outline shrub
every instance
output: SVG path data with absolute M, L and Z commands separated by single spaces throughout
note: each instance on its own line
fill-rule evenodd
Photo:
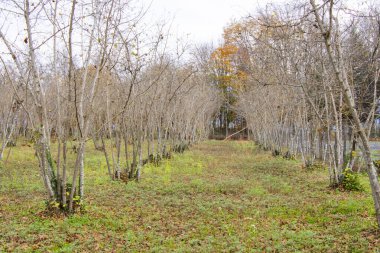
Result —
M 346 168 L 343 172 L 343 176 L 342 185 L 343 189 L 350 191 L 363 191 L 363 187 L 360 182 L 358 174 L 354 173 L 350 168 Z
M 9 147 L 16 147 L 16 142 L 12 140 L 10 140 L 7 144 L 6 146 Z
M 176 146 L 172 147 L 172 151 L 176 153 L 183 153 L 184 151 L 189 149 L 189 145 L 185 143 L 180 143 L 182 144 L 174 145 Z
M 277 149 L 276 149 L 272 151 L 272 154 L 274 157 L 279 156 L 281 155 L 281 151 Z
M 283 158 L 287 160 L 295 160 L 295 155 L 293 154 L 289 151 L 288 151 L 284 153 Z
M 380 172 L 380 160 L 376 160 L 372 162 L 374 163 L 374 165 L 377 169 L 378 172 Z
M 47 200 L 45 201 L 46 209 L 47 214 L 51 215 L 68 214 L 69 196 L 69 191 L 66 192 L 67 198 L 66 204 L 63 204 L 56 200 Z M 73 213 L 81 212 L 85 212 L 85 208 L 81 199 L 79 195 L 75 195 L 73 199 Z

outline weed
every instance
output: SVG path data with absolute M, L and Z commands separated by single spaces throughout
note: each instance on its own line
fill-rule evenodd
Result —
M 363 191 L 364 189 L 360 182 L 358 174 L 353 172 L 350 168 L 346 168 L 343 172 L 343 175 L 342 186 L 345 190 L 352 191 Z

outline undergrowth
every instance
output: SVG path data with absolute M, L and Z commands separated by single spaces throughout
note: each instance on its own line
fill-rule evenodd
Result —
M 101 152 L 89 147 L 85 163 L 85 198 L 86 212 L 66 217 L 48 217 L 43 215 L 45 194 L 39 175 L 38 167 L 30 147 L 17 146 L 13 148 L 9 161 L 0 171 L 0 252 L 210 252 L 376 252 L 379 247 L 380 237 L 375 231 L 376 226 L 372 201 L 367 178 L 361 175 L 354 175 L 363 187 L 363 191 L 343 191 L 328 189 L 328 170 L 323 168 L 304 170 L 299 161 L 273 158 L 269 151 L 262 151 L 250 142 L 238 141 L 209 141 L 195 146 L 181 154 L 175 154 L 171 160 L 166 160 L 155 166 L 148 164 L 142 170 L 142 177 L 139 183 L 132 181 L 125 183 L 110 181 Z

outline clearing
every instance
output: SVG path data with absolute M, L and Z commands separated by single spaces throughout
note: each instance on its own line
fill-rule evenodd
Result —
M 0 164 L 0 252 L 47 252 L 99 251 L 116 252 L 174 252 L 260 252 L 264 251 L 349 252 L 375 251 L 380 245 L 379 233 L 373 232 L 376 226 L 372 201 L 366 175 L 360 176 L 366 190 L 362 193 L 333 190 L 328 188 L 328 172 L 324 170 L 304 170 L 297 161 L 288 161 L 281 158 L 273 158 L 270 153 L 261 151 L 251 142 L 227 141 L 209 141 L 194 146 L 182 155 L 175 155 L 173 159 L 164 161 L 158 168 L 150 165 L 144 167 L 141 182 L 112 182 L 108 177 L 101 152 L 89 150 L 86 160 L 86 212 L 68 217 L 47 217 L 43 216 L 44 204 L 44 193 L 32 147 L 22 146 L 14 148 L 7 164 Z

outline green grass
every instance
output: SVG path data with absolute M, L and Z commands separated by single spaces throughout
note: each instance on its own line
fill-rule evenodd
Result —
M 131 182 L 127 184 L 109 181 L 102 153 L 94 150 L 89 146 L 85 164 L 86 176 L 86 213 L 65 218 L 51 218 L 40 215 L 44 208 L 44 192 L 36 161 L 31 147 L 19 146 L 13 149 L 7 163 L 0 163 L 0 252 L 99 252 L 272 252 L 375 252 L 380 246 L 380 236 L 372 231 L 376 227 L 368 180 L 362 175 L 360 179 L 365 186 L 365 192 L 342 192 L 328 188 L 328 172 L 321 170 L 305 171 L 298 162 L 271 157 L 270 153 L 260 151 L 250 142 L 237 142 L 210 141 L 194 146 L 191 150 L 164 162 L 158 167 L 144 166 L 141 183 Z

